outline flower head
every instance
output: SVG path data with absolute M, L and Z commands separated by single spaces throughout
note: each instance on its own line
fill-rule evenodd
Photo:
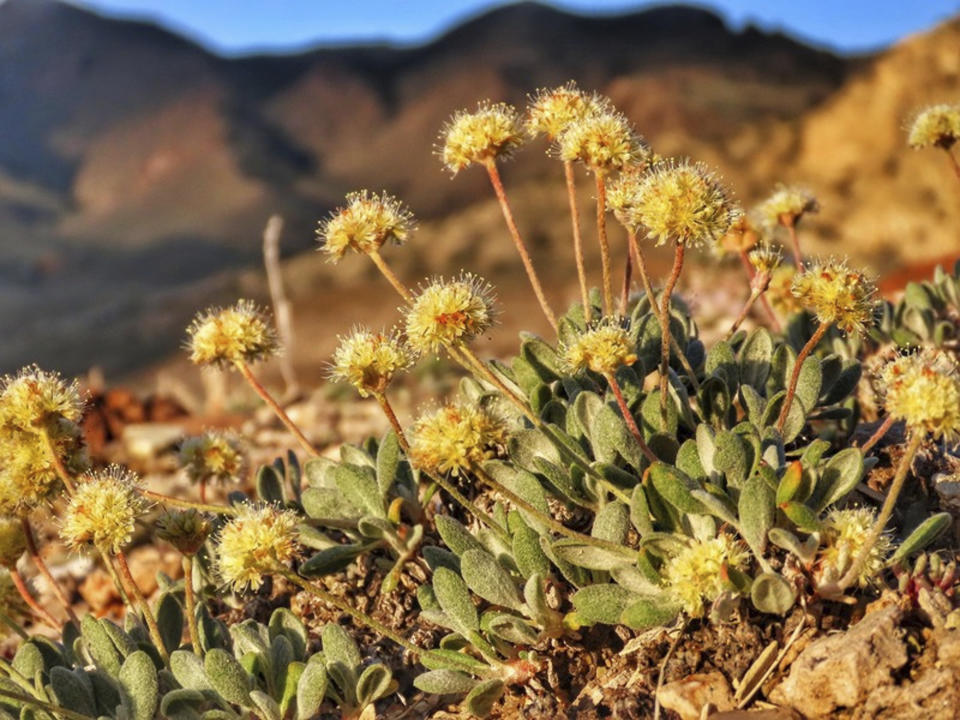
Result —
M 239 439 L 232 434 L 218 431 L 209 431 L 200 436 L 187 438 L 181 443 L 179 451 L 179 463 L 193 482 L 226 481 L 237 481 L 245 468 L 245 459 Z
M 251 300 L 240 300 L 235 305 L 225 308 L 213 308 L 197 316 L 188 329 L 187 348 L 190 352 L 191 361 L 199 365 L 217 365 L 222 366 L 242 362 L 257 362 L 277 354 L 279 347 L 275 331 L 265 314 Z
M 779 250 L 769 246 L 761 246 L 751 251 L 747 257 L 755 273 L 751 281 L 751 288 L 757 292 L 765 292 L 769 286 L 774 274 L 781 264 L 782 256 Z
M 442 145 L 439 154 L 445 166 L 454 174 L 474 163 L 481 164 L 499 157 L 509 157 L 524 141 L 525 133 L 516 109 L 507 104 L 485 101 L 478 104 L 477 109 L 472 112 L 465 110 L 457 111 L 441 130 Z
M 795 225 L 804 215 L 818 212 L 819 206 L 815 197 L 809 190 L 796 186 L 786 186 L 781 184 L 776 187 L 774 192 L 767 198 L 756 206 L 755 214 L 765 225 L 774 226 L 778 224 L 785 226 Z
M 732 201 L 718 177 L 701 164 L 665 161 L 652 166 L 639 180 L 632 211 L 632 223 L 646 228 L 648 236 L 661 245 L 669 241 L 690 247 L 716 241 L 726 233 L 742 213 Z
M 865 546 L 868 537 L 876 521 L 875 512 L 868 508 L 833 509 L 825 519 L 823 525 L 821 546 L 814 571 L 819 584 L 834 582 L 845 574 Z M 858 582 L 861 587 L 866 587 L 884 568 L 892 547 L 892 542 L 888 534 L 882 534 L 868 552 L 867 558 L 858 577 Z
M 911 148 L 918 149 L 929 147 L 938 147 L 948 150 L 960 139 L 960 104 L 939 104 L 924 109 L 918 113 L 912 122 L 908 132 L 908 144 Z
M 0 425 L 0 513 L 21 516 L 53 500 L 63 487 L 51 454 L 51 447 L 70 474 L 86 471 L 87 459 L 79 426 L 62 419 L 55 427 L 55 432 L 50 432 L 50 448 L 43 436 L 31 431 L 22 431 L 10 425 Z
M 332 262 L 341 259 L 348 250 L 366 254 L 379 250 L 388 241 L 401 245 L 408 239 L 413 229 L 413 215 L 400 201 L 384 192 L 380 195 L 371 194 L 364 190 L 346 195 L 346 205 L 336 210 L 329 218 L 320 222 L 317 233 L 322 243 L 322 249 Z
M 561 346 L 560 351 L 561 361 L 568 371 L 575 373 L 589 370 L 603 375 L 614 374 L 618 368 L 624 365 L 632 365 L 637 360 L 635 343 L 631 341 L 628 331 L 620 322 L 611 318 L 606 318 L 581 333 L 569 343 Z
M 406 370 L 412 366 L 416 358 L 414 351 L 393 332 L 388 333 L 374 332 L 358 327 L 345 337 L 341 337 L 333 358 L 329 374 L 331 379 L 338 382 L 347 382 L 354 386 L 363 398 L 371 394 L 377 395 L 383 393 L 396 375 Z
M 60 534 L 67 545 L 75 549 L 94 547 L 104 552 L 115 554 L 121 551 L 130 541 L 138 518 L 146 511 L 147 505 L 137 490 L 139 482 L 135 474 L 121 466 L 113 465 L 105 470 L 93 473 L 81 479 L 67 506 L 61 523 Z
M 885 407 L 891 416 L 904 420 L 908 428 L 930 433 L 936 438 L 943 437 L 952 439 L 960 435 L 960 381 L 955 363 L 940 351 L 929 349 L 918 353 L 902 356 L 887 364 L 880 373 L 881 385 L 885 395 Z
M 436 352 L 439 348 L 461 345 L 480 335 L 492 326 L 496 317 L 492 288 L 486 281 L 468 272 L 456 279 L 446 280 L 442 278 L 434 279 L 421 289 L 407 312 L 405 322 L 405 332 L 409 345 L 418 353 Z
M 263 584 L 264 576 L 280 565 L 286 565 L 295 557 L 297 548 L 296 537 L 297 516 L 293 511 L 280 510 L 272 506 L 260 506 L 242 505 L 237 514 L 220 531 L 218 543 L 218 562 L 221 578 L 238 592 L 248 588 L 256 591 Z
M 609 109 L 609 101 L 596 94 L 589 94 L 580 90 L 573 80 L 563 85 L 550 89 L 543 88 L 537 91 L 536 95 L 532 98 L 527 110 L 524 122 L 528 134 L 532 137 L 543 134 L 552 142 L 558 138 L 577 121 L 590 114 Z
M 414 427 L 411 440 L 410 455 L 414 465 L 430 473 L 450 473 L 455 476 L 475 465 L 503 453 L 509 438 L 509 431 L 505 420 L 486 406 L 455 401 L 419 418 Z
M 205 516 L 193 509 L 183 511 L 172 511 L 160 516 L 155 523 L 155 529 L 158 538 L 171 544 L 179 551 L 185 555 L 193 555 L 197 553 L 206 541 L 212 530 L 212 524 Z
M 635 164 L 645 162 L 649 156 L 649 151 L 634 131 L 630 123 L 624 115 L 606 106 L 576 120 L 558 137 L 560 158 L 565 161 L 580 161 L 593 171 L 602 174 L 623 169 Z
M 34 365 L 22 369 L 17 375 L 4 377 L 0 394 L 0 422 L 24 431 L 53 430 L 58 422 L 78 423 L 83 415 L 85 403 L 77 382 L 66 382 L 58 373 L 43 371 Z
M 692 617 L 700 617 L 704 614 L 706 603 L 711 603 L 730 587 L 727 572 L 729 568 L 743 568 L 748 560 L 748 553 L 742 545 L 723 532 L 715 538 L 703 541 L 692 540 L 687 547 L 666 562 L 661 573 L 668 591 L 682 607 L 683 611 Z
M 859 333 L 872 323 L 874 318 L 874 294 L 876 290 L 874 283 L 862 273 L 849 268 L 841 261 L 833 259 L 809 265 L 795 276 L 792 283 L 792 292 L 802 306 L 812 311 L 821 323 L 835 325 L 848 334 Z
M 26 549 L 26 540 L 21 519 L 8 516 L 0 518 L 0 566 L 7 568 L 13 568 Z

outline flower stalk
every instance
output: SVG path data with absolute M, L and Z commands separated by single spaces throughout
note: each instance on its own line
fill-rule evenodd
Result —
M 824 337 L 830 326 L 825 323 L 821 322 L 814 333 L 797 355 L 783 402 L 776 426 L 778 431 L 782 433 L 788 417 L 794 399 L 799 378 L 804 362 Z
M 685 250 L 685 244 L 677 242 L 675 246 L 675 250 L 673 266 L 662 295 L 660 311 L 661 337 L 660 387 L 660 401 L 661 429 L 666 431 L 668 419 L 667 406 L 668 394 L 668 376 L 671 346 L 670 313 L 671 297 L 681 272 L 684 260 Z
M 575 262 L 577 270 L 585 321 L 588 326 L 592 319 L 592 306 L 590 302 L 583 251 L 580 221 L 577 207 L 575 178 L 573 162 L 565 159 L 563 162 L 568 201 L 571 217 L 574 250 Z
M 297 425 L 292 420 L 280 404 L 258 380 L 246 362 L 242 360 L 236 360 L 235 366 L 250 386 L 263 401 L 270 407 L 281 422 L 291 433 L 306 453 L 311 456 L 318 456 L 319 452 L 306 437 Z

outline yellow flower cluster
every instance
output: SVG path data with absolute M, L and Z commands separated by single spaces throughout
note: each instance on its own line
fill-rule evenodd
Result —
M 227 365 L 244 362 L 251 363 L 266 359 L 278 353 L 279 347 L 275 330 L 264 312 L 250 300 L 239 300 L 235 305 L 225 308 L 212 308 L 198 315 L 188 329 L 187 347 L 191 361 L 198 365 Z
M 803 306 L 792 291 L 794 279 L 797 273 L 795 267 L 790 264 L 781 264 L 772 272 L 766 295 L 773 308 L 783 316 L 787 317 L 802 310 Z
M 618 368 L 624 365 L 632 365 L 637 360 L 635 344 L 631 341 L 628 331 L 616 319 L 606 318 L 578 335 L 570 342 L 561 346 L 560 351 L 561 362 L 571 374 L 588 370 L 604 375 L 614 374 Z
M 179 463 L 193 482 L 223 481 L 238 481 L 245 468 L 245 459 L 239 439 L 232 434 L 219 431 L 209 431 L 202 435 L 185 439 L 181 444 L 179 451 Z
M 423 287 L 415 298 L 405 317 L 405 332 L 408 344 L 418 353 L 435 352 L 444 347 L 453 347 L 466 343 L 483 333 L 492 326 L 496 318 L 492 287 L 482 279 L 466 272 L 456 279 L 447 280 L 436 278 Z
M 354 386 L 363 398 L 371 394 L 377 395 L 383 393 L 396 375 L 410 368 L 416 360 L 416 355 L 410 347 L 394 333 L 373 332 L 362 328 L 356 328 L 347 337 L 342 337 L 334 354 L 329 374 L 332 380 L 338 382 L 347 382 Z
M 387 242 L 402 244 L 407 241 L 413 230 L 413 215 L 400 201 L 384 192 L 380 195 L 371 194 L 364 190 L 346 195 L 346 205 L 338 209 L 328 218 L 319 224 L 317 234 L 322 243 L 321 249 L 326 253 L 331 261 L 339 261 L 348 250 L 366 254 L 379 250 Z
M 743 545 L 724 533 L 712 539 L 703 541 L 692 540 L 687 547 L 667 561 L 661 573 L 668 592 L 690 617 L 702 617 L 707 605 L 716 600 L 730 585 L 727 579 L 727 568 L 743 568 L 748 561 L 748 554 Z
M 874 283 L 862 273 L 849 268 L 841 261 L 833 259 L 811 264 L 802 272 L 794 276 L 791 291 L 803 307 L 812 311 L 821 323 L 834 325 L 848 334 L 859 333 L 873 323 L 875 306 L 874 297 L 876 289 Z
M 574 122 L 558 137 L 560 158 L 565 161 L 580 161 L 594 172 L 602 174 L 627 168 L 638 163 L 642 164 L 649 156 L 649 152 L 635 132 L 627 118 L 623 114 L 606 107 L 594 112 L 588 113 Z
M 147 510 L 147 504 L 138 492 L 138 479 L 135 474 L 120 466 L 113 465 L 104 470 L 82 477 L 66 508 L 61 522 L 60 535 L 70 548 L 81 549 L 93 547 L 105 553 L 118 553 L 128 544 L 134 531 L 136 520 Z
M 770 278 L 780 266 L 782 260 L 782 256 L 779 250 L 769 246 L 760 246 L 750 252 L 748 256 L 748 260 L 758 275 L 763 275 Z
M 707 242 L 715 242 L 726 234 L 741 213 L 716 175 L 699 163 L 665 161 L 655 165 L 640 177 L 625 211 L 629 219 L 627 226 L 645 227 L 650 238 L 660 245 L 670 241 L 689 247 L 695 247 Z
M 821 546 L 814 570 L 820 584 L 834 582 L 844 575 L 859 555 L 876 521 L 875 512 L 868 508 L 833 509 L 825 519 L 823 525 Z M 882 534 L 868 552 L 866 560 L 858 576 L 858 582 L 861 587 L 865 587 L 883 571 L 888 556 L 892 549 L 892 541 L 888 535 Z
M 484 102 L 479 103 L 474 112 L 463 110 L 456 113 L 445 125 L 441 131 L 441 146 L 439 154 L 444 165 L 454 174 L 474 163 L 481 164 L 498 157 L 507 157 L 525 141 L 525 131 L 516 109 L 507 104 Z
M 787 226 L 796 224 L 804 215 L 818 212 L 819 206 L 815 197 L 810 191 L 802 187 L 778 185 L 773 193 L 755 207 L 754 214 L 764 224 L 770 226 L 782 225 Z
M 955 363 L 940 351 L 930 349 L 917 353 L 900 357 L 886 365 L 881 372 L 881 387 L 885 395 L 885 407 L 891 416 L 904 420 L 908 428 L 928 433 L 937 438 L 944 437 L 951 440 L 960 435 L 960 381 Z
M 491 409 L 482 405 L 454 401 L 431 413 L 421 416 L 414 426 L 410 446 L 410 457 L 414 465 L 430 473 L 450 473 L 455 476 L 488 459 L 501 455 L 505 450 L 510 435 L 506 421 Z
M 949 150 L 960 138 L 960 104 L 940 104 L 929 107 L 918 113 L 909 127 L 907 143 L 911 148 L 918 149 L 929 147 L 938 147 Z
M 609 109 L 609 101 L 596 94 L 589 94 L 580 90 L 573 80 L 561 86 L 550 89 L 540 89 L 531 100 L 524 121 L 525 128 L 532 138 L 542 134 L 550 141 L 555 141 L 575 123 L 588 115 L 604 111 Z
M 58 374 L 43 371 L 36 367 L 26 367 L 15 376 L 4 378 L 0 392 L 0 513 L 22 515 L 50 500 L 61 487 L 54 461 L 54 453 L 71 473 L 86 469 L 86 457 L 83 449 L 82 434 L 78 424 L 83 414 L 84 402 L 77 382 L 67 383 Z
M 293 511 L 280 510 L 272 506 L 259 506 L 243 505 L 238 510 L 238 514 L 225 525 L 220 532 L 218 544 L 218 565 L 221 578 L 238 592 L 248 588 L 256 590 L 262 586 L 265 575 L 270 573 L 277 565 L 286 565 L 295 557 L 297 550 L 296 536 L 297 516 Z

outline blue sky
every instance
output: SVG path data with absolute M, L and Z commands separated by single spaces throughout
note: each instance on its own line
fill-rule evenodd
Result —
M 402 43 L 417 43 L 430 39 L 448 27 L 503 2 L 492 0 L 71 0 L 74 4 L 90 7 L 108 15 L 153 20 L 188 36 L 221 53 L 232 54 L 263 50 L 290 50 L 316 44 L 385 40 Z M 717 9 L 737 28 L 750 21 L 766 29 L 781 29 L 809 42 L 852 53 L 885 46 L 910 33 L 923 30 L 960 11 L 960 0 L 708 0 L 694 4 Z M 660 3 L 643 0 L 556 0 L 553 5 L 581 13 L 617 13 Z

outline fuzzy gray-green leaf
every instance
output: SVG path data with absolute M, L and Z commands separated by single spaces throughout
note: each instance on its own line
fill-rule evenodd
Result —
M 296 698 L 297 706 L 297 720 L 307 720 L 317 714 L 324 700 L 328 684 L 328 678 L 325 666 L 320 661 L 312 661 L 307 663 L 298 681 Z
M 485 551 L 477 550 L 469 550 L 461 556 L 461 575 L 468 588 L 482 598 L 493 604 L 517 610 L 521 609 L 523 601 L 516 585 L 509 574 L 491 554 Z
M 892 565 L 913 554 L 922 550 L 934 540 L 951 525 L 952 521 L 950 513 L 942 512 L 929 517 L 916 527 L 897 549 L 888 562 Z
M 449 569 L 441 567 L 436 570 L 433 577 L 433 587 L 436 598 L 445 614 L 464 632 L 479 630 L 479 620 L 476 608 L 473 603 L 466 584 L 461 577 Z
M 413 685 L 423 692 L 440 695 L 466 694 L 477 684 L 477 680 L 463 672 L 444 669 L 426 671 L 414 678 Z
M 159 682 L 155 665 L 148 654 L 142 650 L 130 655 L 124 662 L 119 672 L 118 679 L 123 692 L 125 703 L 129 705 L 132 720 L 152 720 L 159 705 Z
M 205 673 L 213 689 L 229 702 L 235 704 L 243 706 L 249 706 L 250 679 L 246 672 L 233 655 L 222 649 L 215 648 L 208 651 L 204 658 L 204 667 Z

